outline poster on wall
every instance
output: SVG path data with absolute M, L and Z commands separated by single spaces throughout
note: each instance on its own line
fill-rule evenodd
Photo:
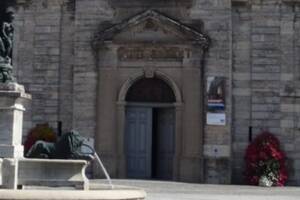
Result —
M 226 125 L 225 104 L 225 87 L 226 87 L 225 83 L 225 79 L 224 77 L 220 77 L 210 76 L 212 77 L 207 77 L 207 117 L 206 115 L 208 125 Z

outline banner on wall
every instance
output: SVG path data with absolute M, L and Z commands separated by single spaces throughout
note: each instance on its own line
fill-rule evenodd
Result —
M 212 77 L 207 77 L 207 113 L 206 117 L 208 126 L 209 125 L 226 125 L 225 102 L 225 87 L 226 87 L 225 83 L 225 79 L 224 77 L 220 77 L 210 76 Z

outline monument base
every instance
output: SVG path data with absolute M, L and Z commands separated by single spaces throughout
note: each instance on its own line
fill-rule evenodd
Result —
M 16 83 L 0 83 L 0 158 L 17 158 L 23 156 L 22 136 L 23 113 L 25 110 L 24 105 L 25 101 L 31 99 L 31 95 L 25 93 L 24 87 Z

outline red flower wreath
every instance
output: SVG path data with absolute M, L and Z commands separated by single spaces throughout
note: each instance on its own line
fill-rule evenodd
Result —
M 29 134 L 28 134 L 24 143 L 24 149 L 25 153 L 29 151 L 33 144 L 34 145 L 36 141 L 40 140 L 48 142 L 55 142 L 56 140 L 56 135 L 52 128 L 50 128 L 48 124 L 38 124 L 37 126 L 30 130 Z
M 252 185 L 259 185 L 259 182 L 262 177 L 266 178 L 271 181 L 273 186 L 284 186 L 287 179 L 287 173 L 285 165 L 285 155 L 280 149 L 280 144 L 278 140 L 275 136 L 268 132 L 263 132 L 255 138 L 255 139 L 247 148 L 245 157 L 246 165 L 246 169 L 245 174 L 247 182 Z

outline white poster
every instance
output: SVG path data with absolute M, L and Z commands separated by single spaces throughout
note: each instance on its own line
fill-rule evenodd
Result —
M 207 124 L 210 125 L 226 125 L 226 118 L 225 113 L 207 113 Z
M 208 77 L 207 80 L 207 124 L 210 125 L 226 125 L 225 104 L 225 78 L 223 77 Z

